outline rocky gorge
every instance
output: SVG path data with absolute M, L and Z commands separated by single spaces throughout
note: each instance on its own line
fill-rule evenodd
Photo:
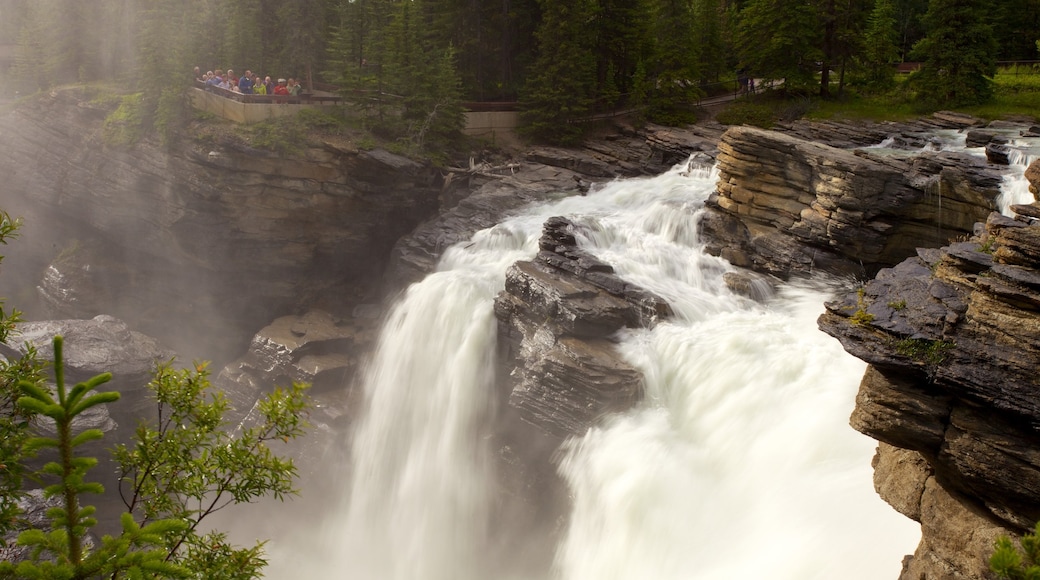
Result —
M 356 395 L 341 385 L 355 383 L 382 317 L 382 300 L 433 269 L 441 252 L 527 203 L 581 192 L 600 181 L 659 172 L 693 154 L 718 163 L 719 185 L 700 221 L 708 250 L 747 270 L 730 280 L 732 288 L 820 273 L 856 278 L 863 287 L 829 304 L 819 326 L 869 365 L 851 424 L 881 442 L 876 460 L 876 488 L 898 511 L 922 523 L 922 543 L 901 578 L 985 578 L 985 556 L 997 533 L 1018 533 L 1040 516 L 1035 509 L 1040 477 L 1035 414 L 1036 258 L 1029 208 L 1019 208 L 1019 220 L 992 216 L 1001 181 L 994 164 L 975 155 L 947 152 L 885 156 L 865 148 L 891 138 L 904 153 L 926 148 L 934 131 L 972 131 L 983 146 L 995 139 L 977 119 L 944 113 L 913 123 L 860 126 L 796 121 L 771 131 L 706 124 L 684 129 L 625 127 L 579 151 L 535 147 L 501 173 L 472 166 L 447 180 L 443 171 L 390 153 L 326 141 L 286 158 L 231 142 L 191 143 L 169 152 L 155 142 L 123 151 L 108 150 L 98 138 L 105 109 L 75 91 L 56 91 L 0 116 L 0 134 L 10 145 L 0 165 L 7 178 L 0 188 L 2 208 L 26 219 L 25 236 L 10 248 L 12 267 L 42 299 L 40 318 L 88 319 L 109 314 L 178 347 L 209 333 L 206 346 L 231 336 L 217 382 L 246 410 L 258 392 L 293 379 L 314 383 L 321 406 L 314 420 L 327 433 L 342 431 L 349 424 Z M 525 501 L 554 487 L 550 456 L 560 440 L 636 403 L 643 394 L 640 376 L 613 353 L 611 335 L 621 327 L 644 327 L 670 315 L 665 301 L 614 276 L 611 266 L 575 246 L 572 221 L 556 217 L 546 222 L 537 257 L 513 265 L 495 307 L 500 337 L 501 455 L 523 485 L 509 491 Z M 157 346 L 154 359 L 170 357 L 170 351 Z M 124 332 L 112 344 L 137 341 Z M 6 292 L 15 302 L 24 289 Z M 110 362 L 124 357 L 113 347 Z

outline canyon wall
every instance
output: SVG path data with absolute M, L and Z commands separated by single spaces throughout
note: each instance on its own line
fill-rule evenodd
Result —
M 709 204 L 703 227 L 711 250 L 740 265 L 783 278 L 819 271 L 872 280 L 830 303 L 819 321 L 821 329 L 839 339 L 848 352 L 869 363 L 858 394 L 851 426 L 881 442 L 874 461 L 876 490 L 899 512 L 921 523 L 922 539 L 915 554 L 904 559 L 903 580 L 930 578 L 989 579 L 988 562 L 996 537 L 1027 532 L 1040 517 L 1040 443 L 1037 368 L 1040 327 L 1040 207 L 1015 205 L 1019 218 L 1012 219 L 993 212 L 1000 182 L 998 166 L 981 157 L 943 151 L 881 156 L 868 149 L 850 150 L 883 136 L 898 141 L 905 127 L 868 131 L 868 139 L 855 139 L 858 131 L 804 123 L 781 132 L 732 127 L 720 141 L 718 191 Z M 939 119 L 944 127 L 965 130 L 979 122 L 949 117 Z M 843 147 L 803 139 L 807 134 Z M 904 140 L 920 152 L 921 141 Z
M 7 153 L 0 158 L 0 201 L 7 212 L 25 219 L 21 237 L 5 264 L 4 284 L 36 285 L 44 307 L 32 308 L 33 299 L 14 290 L 5 293 L 36 318 L 89 318 L 105 312 L 165 341 L 185 356 L 240 355 L 249 336 L 278 316 L 316 305 L 347 315 L 355 304 L 378 299 L 377 290 L 393 244 L 439 208 L 440 178 L 433 168 L 382 150 L 361 150 L 344 141 L 312 141 L 290 156 L 252 149 L 231 134 L 188 137 L 170 146 L 148 139 L 126 149 L 107 146 L 102 136 L 105 117 L 113 107 L 95 102 L 88 89 L 68 88 L 31 98 L 0 115 L 0 133 Z

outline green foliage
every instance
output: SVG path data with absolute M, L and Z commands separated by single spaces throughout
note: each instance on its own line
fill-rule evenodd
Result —
M 816 83 L 817 64 L 823 57 L 821 49 L 822 29 L 816 4 L 799 0 L 749 0 L 740 12 L 740 26 L 737 34 L 738 48 L 742 63 L 751 76 L 773 80 L 784 79 L 784 88 L 791 91 L 810 90 Z
M 102 139 L 106 145 L 114 147 L 127 147 L 136 143 L 143 135 L 143 117 L 142 113 L 143 93 L 135 93 L 121 97 L 118 107 L 106 117 L 102 129 Z
M 775 106 L 770 103 L 750 100 L 742 100 L 728 106 L 716 116 L 716 120 L 725 125 L 749 125 L 767 129 L 772 127 L 778 119 L 778 112 Z
M 919 362 L 934 366 L 942 363 L 945 359 L 949 352 L 954 346 L 953 342 L 938 340 L 916 339 L 907 338 L 897 341 L 894 346 L 897 353 L 901 355 L 912 359 Z
M 159 407 L 158 421 L 154 425 L 142 424 L 137 428 L 134 447 L 117 446 L 113 454 L 119 466 L 120 495 L 131 513 L 140 514 L 143 523 L 169 518 L 187 523 L 187 528 L 168 539 L 173 560 L 196 572 L 198 578 L 255 578 L 264 564 L 262 544 L 247 548 L 234 548 L 222 534 L 201 535 L 199 525 L 206 517 L 232 504 L 251 502 L 261 497 L 270 496 L 280 500 L 297 492 L 292 484 L 297 472 L 293 462 L 276 455 L 269 445 L 287 442 L 302 435 L 306 426 L 303 416 L 309 405 L 305 385 L 295 384 L 289 389 L 277 389 L 256 404 L 251 424 L 232 431 L 224 418 L 229 404 L 222 392 L 211 392 L 206 364 L 198 364 L 192 369 L 176 370 L 167 364 L 158 367 L 148 388 L 155 394 Z M 210 565 L 223 565 L 221 574 L 210 575 Z M 213 552 L 226 554 L 218 562 L 213 559 Z M 238 563 L 229 568 L 228 561 Z
M 99 460 L 81 453 L 81 446 L 103 438 L 98 429 L 75 432 L 75 419 L 89 408 L 118 401 L 119 393 L 94 391 L 112 378 L 107 372 L 67 389 L 65 382 L 63 339 L 54 337 L 54 388 L 44 385 L 43 368 L 32 348 L 20 359 L 0 359 L 0 535 L 19 528 L 18 544 L 30 549 L 26 561 L 0 561 L 0 578 L 41 579 L 131 578 L 136 579 L 189 578 L 196 580 L 249 580 L 260 578 L 265 562 L 262 541 L 248 548 L 234 547 L 221 532 L 201 533 L 199 526 L 206 517 L 228 506 L 270 496 L 280 500 L 295 493 L 296 468 L 291 460 L 280 458 L 270 447 L 300 437 L 307 427 L 304 417 L 310 404 L 303 384 L 274 391 L 256 403 L 246 423 L 233 430 L 224 417 L 230 406 L 222 393 L 211 393 L 206 363 L 179 372 L 167 364 L 158 366 L 149 387 L 157 401 L 158 421 L 137 426 L 135 446 L 118 445 L 113 451 L 119 474 L 119 492 L 129 510 L 118 517 L 122 532 L 115 536 L 106 535 L 92 546 L 85 540 L 97 520 L 93 506 L 83 504 L 84 494 L 101 494 L 104 487 L 86 477 Z M 44 496 L 60 498 L 60 505 L 47 513 L 51 525 L 45 529 L 33 528 L 17 519 L 23 477 L 27 476 L 26 460 L 37 452 L 56 454 L 36 475 L 49 481 Z M 0 301 L 0 341 L 5 344 L 19 319 L 18 311 L 5 312 Z M 20 222 L 0 209 L 0 245 L 16 235 Z M 33 436 L 29 429 L 32 417 L 49 419 L 56 426 L 56 436 Z M 115 521 L 117 514 L 100 514 Z
M 300 152 L 306 145 L 307 133 L 304 126 L 289 117 L 279 117 L 254 124 L 245 129 L 252 146 L 277 152 L 284 155 Z
M 898 301 L 891 301 L 886 305 L 894 310 L 899 311 L 904 310 L 907 306 L 906 300 L 900 300 Z
M 94 507 L 81 504 L 84 493 L 100 494 L 104 491 L 100 484 L 86 480 L 87 472 L 98 463 L 95 458 L 77 455 L 76 448 L 103 437 L 101 431 L 92 428 L 74 435 L 73 424 L 78 415 L 95 406 L 119 400 L 118 392 L 97 392 L 93 390 L 111 379 L 111 373 L 102 373 L 67 390 L 64 377 L 63 340 L 58 336 L 53 339 L 55 394 L 37 382 L 21 381 L 18 385 L 23 394 L 17 401 L 18 408 L 49 418 L 54 422 L 58 434 L 54 437 L 38 436 L 27 439 L 24 445 L 26 452 L 49 449 L 57 451 L 58 460 L 46 463 L 40 473 L 57 481 L 43 488 L 47 497 L 61 497 L 61 505 L 48 511 L 51 530 L 29 529 L 19 535 L 18 544 L 30 548 L 30 558 L 16 564 L 9 562 L 0 563 L 0 575 L 16 575 L 21 578 L 63 578 L 78 579 L 125 574 L 132 578 L 187 577 L 187 571 L 167 560 L 167 536 L 185 529 L 187 525 L 179 520 L 162 520 L 141 528 L 128 513 L 122 518 L 123 532 L 119 537 L 104 536 L 98 548 L 91 552 L 84 542 L 90 528 L 96 524 Z
M 991 98 L 993 91 L 991 79 L 996 72 L 996 60 L 997 44 L 992 30 L 986 18 L 988 4 L 982 0 L 930 0 L 928 11 L 924 18 L 928 31 L 927 36 L 914 46 L 914 56 L 923 61 L 921 70 L 914 74 L 911 80 L 919 98 L 936 106 L 959 106 L 983 103 Z
M 589 0 L 540 0 L 542 20 L 536 35 L 538 42 L 538 54 L 527 84 L 521 94 L 521 132 L 531 138 L 561 144 L 576 144 L 584 137 L 585 126 L 578 122 L 590 113 L 595 97 L 596 75 L 596 57 L 584 23 L 592 19 L 593 3 Z
M 158 423 L 138 425 L 134 447 L 119 445 L 112 451 L 119 468 L 120 494 L 129 510 L 121 516 L 122 534 L 105 537 L 90 551 L 84 541 L 91 527 L 96 525 L 95 508 L 81 505 L 83 494 L 104 492 L 100 484 L 87 481 L 86 474 L 98 460 L 76 454 L 76 448 L 103 436 L 96 428 L 73 433 L 73 420 L 88 408 L 118 400 L 117 392 L 94 392 L 95 388 L 110 380 L 111 374 L 103 373 L 68 390 L 65 385 L 62 338 L 54 338 L 55 393 L 37 383 L 22 380 L 18 407 L 54 420 L 57 437 L 32 437 L 24 442 L 25 451 L 54 449 L 60 457 L 44 466 L 41 473 L 57 481 L 45 487 L 45 495 L 61 497 L 61 506 L 50 511 L 51 530 L 29 529 L 19 535 L 18 544 L 31 548 L 30 558 L 20 563 L 0 562 L 0 577 L 81 579 L 97 577 L 225 579 L 242 580 L 258 578 L 265 563 L 262 542 L 248 548 L 234 548 L 220 532 L 201 533 L 199 525 L 208 516 L 232 504 L 245 503 L 266 496 L 282 499 L 297 492 L 292 485 L 297 472 L 292 461 L 277 456 L 269 446 L 301 436 L 306 426 L 303 416 L 308 406 L 304 385 L 295 384 L 291 389 L 278 389 L 257 403 L 251 424 L 232 431 L 223 417 L 229 406 L 222 393 L 211 393 L 205 364 L 178 371 L 160 364 L 149 387 L 158 401 Z
M 27 454 L 24 444 L 29 437 L 28 426 L 33 415 L 16 404 L 22 393 L 18 385 L 21 381 L 39 385 L 43 379 L 43 364 L 38 361 L 35 349 L 29 348 L 21 358 L 0 357 L 0 547 L 4 542 L 3 537 L 17 528 L 19 509 L 16 501 L 23 495 L 22 483 L 27 471 L 24 464 Z M 4 301 L 0 299 L 0 343 L 7 344 L 11 335 L 21 318 L 19 310 L 6 310 Z M 6 245 L 8 240 L 15 238 L 21 222 L 0 209 L 0 244 Z
M 1021 550 L 1019 550 L 1007 536 L 1000 536 L 995 543 L 995 550 L 989 561 L 990 570 L 997 574 L 998 578 L 1014 580 L 1040 580 L 1040 522 L 1038 522 L 1033 533 L 1027 533 L 1021 539 Z
M 866 295 L 864 287 L 857 290 L 857 309 L 849 318 L 851 324 L 858 326 L 865 326 L 871 324 L 876 317 L 866 311 L 865 297 Z
M 858 64 L 863 73 L 865 86 L 873 92 L 882 92 L 892 88 L 895 84 L 894 75 L 894 67 L 900 57 L 897 44 L 896 17 L 896 6 L 894 0 L 877 0 L 868 20 L 867 27 L 863 40 L 864 49 Z
M 696 80 L 702 77 L 699 65 L 699 46 L 695 43 L 692 6 L 684 0 L 655 0 L 653 35 L 656 39 L 649 76 L 654 88 L 649 91 L 646 104 L 648 117 L 655 122 L 678 124 L 695 120 L 691 113 L 690 104 L 696 102 L 702 93 L 697 86 Z

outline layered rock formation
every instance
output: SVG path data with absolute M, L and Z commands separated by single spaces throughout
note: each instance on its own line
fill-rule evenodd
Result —
M 942 153 L 904 158 L 875 155 L 866 150 L 851 151 L 809 141 L 788 134 L 747 127 L 733 127 L 722 136 L 718 163 L 720 177 L 717 193 L 709 200 L 702 226 L 709 251 L 739 265 L 784 278 L 793 274 L 820 271 L 843 274 L 873 275 L 879 268 L 894 265 L 923 245 L 940 245 L 953 237 L 970 234 L 973 224 L 992 212 L 1001 181 L 976 156 Z
M 613 347 L 612 335 L 623 327 L 649 327 L 660 317 L 670 315 L 670 309 L 663 300 L 616 277 L 611 266 L 578 249 L 573 232 L 576 225 L 565 218 L 555 217 L 546 222 L 535 261 L 515 263 L 507 272 L 505 290 L 496 298 L 495 311 L 500 323 L 502 359 L 509 365 L 510 387 L 509 402 L 525 420 L 557 436 L 581 435 L 604 414 L 625 410 L 642 398 L 643 386 L 639 372 L 619 359 Z
M 1040 412 L 1036 366 L 1040 353 L 1040 227 L 1032 218 L 1012 219 L 993 213 L 974 238 L 935 250 L 921 250 L 918 255 L 882 272 L 859 290 L 829 304 L 819 323 L 822 330 L 838 338 L 849 352 L 870 364 L 861 385 L 851 423 L 855 428 L 883 442 L 876 463 L 876 480 L 880 493 L 901 512 L 922 523 L 923 540 L 901 578 L 987 578 L 987 560 L 997 534 L 1028 530 L 1040 517 Z M 1040 215 L 1040 208 L 1015 206 L 1022 215 Z
M 35 312 L 23 298 L 18 304 L 36 317 L 91 317 L 100 313 L 114 314 L 191 356 L 241 352 L 241 340 L 277 316 L 308 306 L 348 309 L 374 292 L 395 240 L 438 209 L 437 174 L 429 167 L 384 151 L 365 151 L 329 141 L 311 143 L 293 156 L 253 150 L 232 138 L 186 141 L 167 147 L 148 140 L 128 149 L 113 150 L 102 142 L 102 125 L 110 107 L 94 102 L 86 89 L 66 89 L 42 95 L 0 116 L 0 135 L 8 145 L 0 162 L 3 209 L 24 219 L 23 239 L 5 266 L 39 282 L 48 311 Z M 4 275 L 5 284 L 11 284 L 14 276 Z

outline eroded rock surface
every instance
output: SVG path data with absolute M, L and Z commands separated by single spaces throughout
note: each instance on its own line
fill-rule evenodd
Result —
M 603 415 L 629 408 L 642 397 L 643 387 L 639 372 L 619 358 L 614 350 L 612 335 L 621 328 L 651 326 L 659 317 L 670 315 L 670 309 L 662 299 L 623 281 L 614 274 L 611 266 L 578 249 L 573 233 L 575 224 L 560 216 L 546 221 L 535 261 L 515 263 L 506 274 L 506 289 L 495 300 L 495 313 L 499 320 L 503 360 L 511 366 L 509 403 L 524 419 L 559 437 L 583 433 Z
M 843 274 L 871 275 L 881 267 L 892 266 L 913 253 L 918 246 L 939 245 L 954 237 L 970 234 L 974 225 L 995 208 L 994 200 L 999 193 L 1000 179 L 975 156 L 945 152 L 912 158 L 881 157 L 865 150 L 851 151 L 801 139 L 790 134 L 747 127 L 732 127 L 722 137 L 718 162 L 720 177 L 717 191 L 707 203 L 707 211 L 702 223 L 708 251 L 738 265 L 784 278 L 794 274 L 821 271 Z
M 238 420 L 248 412 L 258 399 L 277 386 L 287 387 L 296 382 L 311 384 L 310 394 L 321 403 L 312 413 L 312 419 L 324 424 L 339 422 L 352 410 L 357 394 L 357 385 L 363 357 L 374 342 L 380 320 L 373 307 L 359 309 L 355 316 L 345 320 L 324 311 L 310 311 L 304 314 L 280 317 L 254 335 L 247 353 L 221 370 L 214 383 L 228 395 L 238 412 L 233 419 Z
M 926 250 L 890 269 L 883 270 L 860 290 L 830 303 L 819 321 L 820 328 L 840 340 L 847 351 L 871 364 L 862 381 L 851 423 L 859 431 L 906 452 L 882 446 L 882 456 L 918 454 L 922 461 L 910 460 L 918 476 L 904 475 L 900 485 L 878 485 L 885 497 L 903 513 L 922 522 L 923 540 L 901 578 L 987 578 L 984 564 L 997 534 L 1028 530 L 1040 517 L 1040 400 L 1036 397 L 1040 338 L 1040 226 L 1027 216 L 1015 220 L 993 213 L 973 238 L 935 250 Z M 1038 208 L 1015 206 L 1021 216 Z
M 49 310 L 34 316 L 86 318 L 102 313 L 114 315 L 192 356 L 214 357 L 210 349 L 238 354 L 245 345 L 242 340 L 276 316 L 309 307 L 350 309 L 354 303 L 371 300 L 396 239 L 436 212 L 439 192 L 438 174 L 428 166 L 382 150 L 366 151 L 331 142 L 311 142 L 292 156 L 253 149 L 227 137 L 195 142 L 189 136 L 168 147 L 148 139 L 125 149 L 104 144 L 101 127 L 109 109 L 93 100 L 87 89 L 69 88 L 41 95 L 0 115 L 0 133 L 7 145 L 0 161 L 4 210 L 25 219 L 18 251 L 4 266 L 35 279 L 48 269 L 40 288 Z

